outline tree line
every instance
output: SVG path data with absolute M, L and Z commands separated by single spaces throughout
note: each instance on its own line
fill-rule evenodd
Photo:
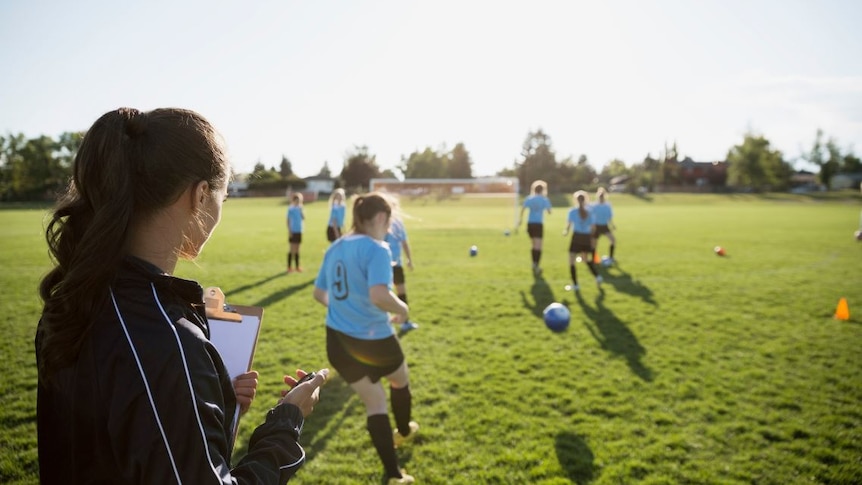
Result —
M 642 161 L 630 164 L 618 159 L 610 160 L 598 172 L 585 155 L 559 158 L 554 149 L 551 137 L 542 129 L 527 133 L 519 158 L 511 166 L 498 171 L 496 175 L 517 177 L 524 191 L 536 179 L 551 181 L 551 190 L 558 192 L 571 192 L 578 189 L 592 189 L 615 180 L 623 181 L 628 191 L 643 187 L 650 191 L 663 187 L 685 185 L 689 183 L 680 171 L 684 159 L 675 143 L 665 147 L 654 157 L 649 152 Z M 745 134 L 741 143 L 730 148 L 724 160 L 715 162 L 724 164 L 726 171 L 717 179 L 704 179 L 706 184 L 728 190 L 781 191 L 790 188 L 794 161 L 803 160 L 817 167 L 820 183 L 827 188 L 832 177 L 837 173 L 862 173 L 862 163 L 851 149 L 842 149 L 834 138 L 825 139 L 822 130 L 818 130 L 809 149 L 793 160 L 774 148 L 763 135 L 750 132 Z M 49 200 L 63 190 L 70 179 L 72 162 L 84 136 L 84 132 L 65 132 L 55 138 L 44 135 L 28 139 L 22 134 L 0 136 L 0 200 Z M 450 150 L 443 146 L 436 148 L 429 147 L 402 157 L 395 170 L 381 169 L 374 154 L 365 146 L 356 146 L 345 154 L 343 167 L 339 176 L 333 176 L 326 161 L 317 176 L 336 179 L 336 185 L 354 192 L 367 191 L 371 178 L 473 178 L 472 159 L 464 143 L 458 143 Z M 305 188 L 306 182 L 294 173 L 290 161 L 283 155 L 280 165 L 268 168 L 258 160 L 248 178 L 249 188 Z

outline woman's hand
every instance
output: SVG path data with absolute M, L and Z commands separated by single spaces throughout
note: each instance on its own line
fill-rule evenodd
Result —
M 319 388 L 325 383 L 329 373 L 329 369 L 322 369 L 316 372 L 313 378 L 304 382 L 298 384 L 298 381 L 308 374 L 303 370 L 297 369 L 297 378 L 287 375 L 284 376 L 284 383 L 291 387 L 291 389 L 283 390 L 282 397 L 278 402 L 279 405 L 283 403 L 288 403 L 296 405 L 301 411 L 304 417 L 310 415 L 319 399 Z
M 237 402 L 240 406 L 240 415 L 245 414 L 248 410 L 255 397 L 259 374 L 253 370 L 240 375 L 233 379 L 233 385 L 236 396 Z

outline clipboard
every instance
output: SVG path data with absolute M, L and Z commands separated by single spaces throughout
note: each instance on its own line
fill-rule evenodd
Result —
M 263 307 L 232 305 L 226 305 L 224 293 L 217 287 L 209 287 L 204 290 L 204 301 L 210 332 L 210 341 L 217 349 L 227 369 L 231 379 L 252 369 L 252 364 L 263 316 Z M 237 404 L 234 415 L 233 424 L 233 440 L 238 432 L 240 406 Z

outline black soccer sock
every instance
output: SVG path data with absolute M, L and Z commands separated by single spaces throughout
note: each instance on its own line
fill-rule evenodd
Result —
M 408 302 L 406 293 L 401 293 L 397 295 L 400 300 L 407 304 Z
M 531 253 L 531 258 L 534 265 L 538 265 L 539 257 L 539 251 L 532 248 Z
M 595 266 L 596 266 L 592 261 L 588 261 L 590 262 L 587 262 L 588 267 L 593 275 L 593 276 L 597 277 L 599 275 L 598 274 L 597 270 Z
M 542 254 L 542 250 L 536 250 L 536 264 L 538 267 Z
M 296 269 L 300 268 L 300 256 L 298 251 L 294 256 L 295 258 Z
M 570 264 L 570 273 L 572 281 L 574 286 L 578 286 L 577 279 L 577 272 L 576 267 L 573 263 L 571 266 Z
M 397 459 L 395 452 L 392 429 L 388 414 L 378 414 L 367 417 L 367 427 L 373 444 L 384 467 L 387 478 L 397 477 L 401 477 Z
M 412 397 L 409 386 L 402 388 L 390 387 L 390 399 L 397 428 L 399 433 L 403 436 L 408 436 L 411 431 L 409 425 L 412 408 Z
M 293 253 L 288 253 L 287 266 L 289 268 L 291 268 L 293 260 Z
M 613 244 L 610 245 L 609 253 L 609 257 L 611 258 L 615 257 L 614 256 L 615 245 Z

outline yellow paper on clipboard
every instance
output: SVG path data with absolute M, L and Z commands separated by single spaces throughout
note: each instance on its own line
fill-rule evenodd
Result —
M 204 290 L 204 297 L 206 312 L 210 330 L 210 341 L 217 349 L 227 369 L 231 379 L 251 370 L 253 360 L 263 316 L 263 308 L 259 307 L 234 305 L 226 305 L 223 292 L 218 287 L 209 287 Z M 233 435 L 235 439 L 238 428 L 239 418 L 239 404 L 235 411 Z

